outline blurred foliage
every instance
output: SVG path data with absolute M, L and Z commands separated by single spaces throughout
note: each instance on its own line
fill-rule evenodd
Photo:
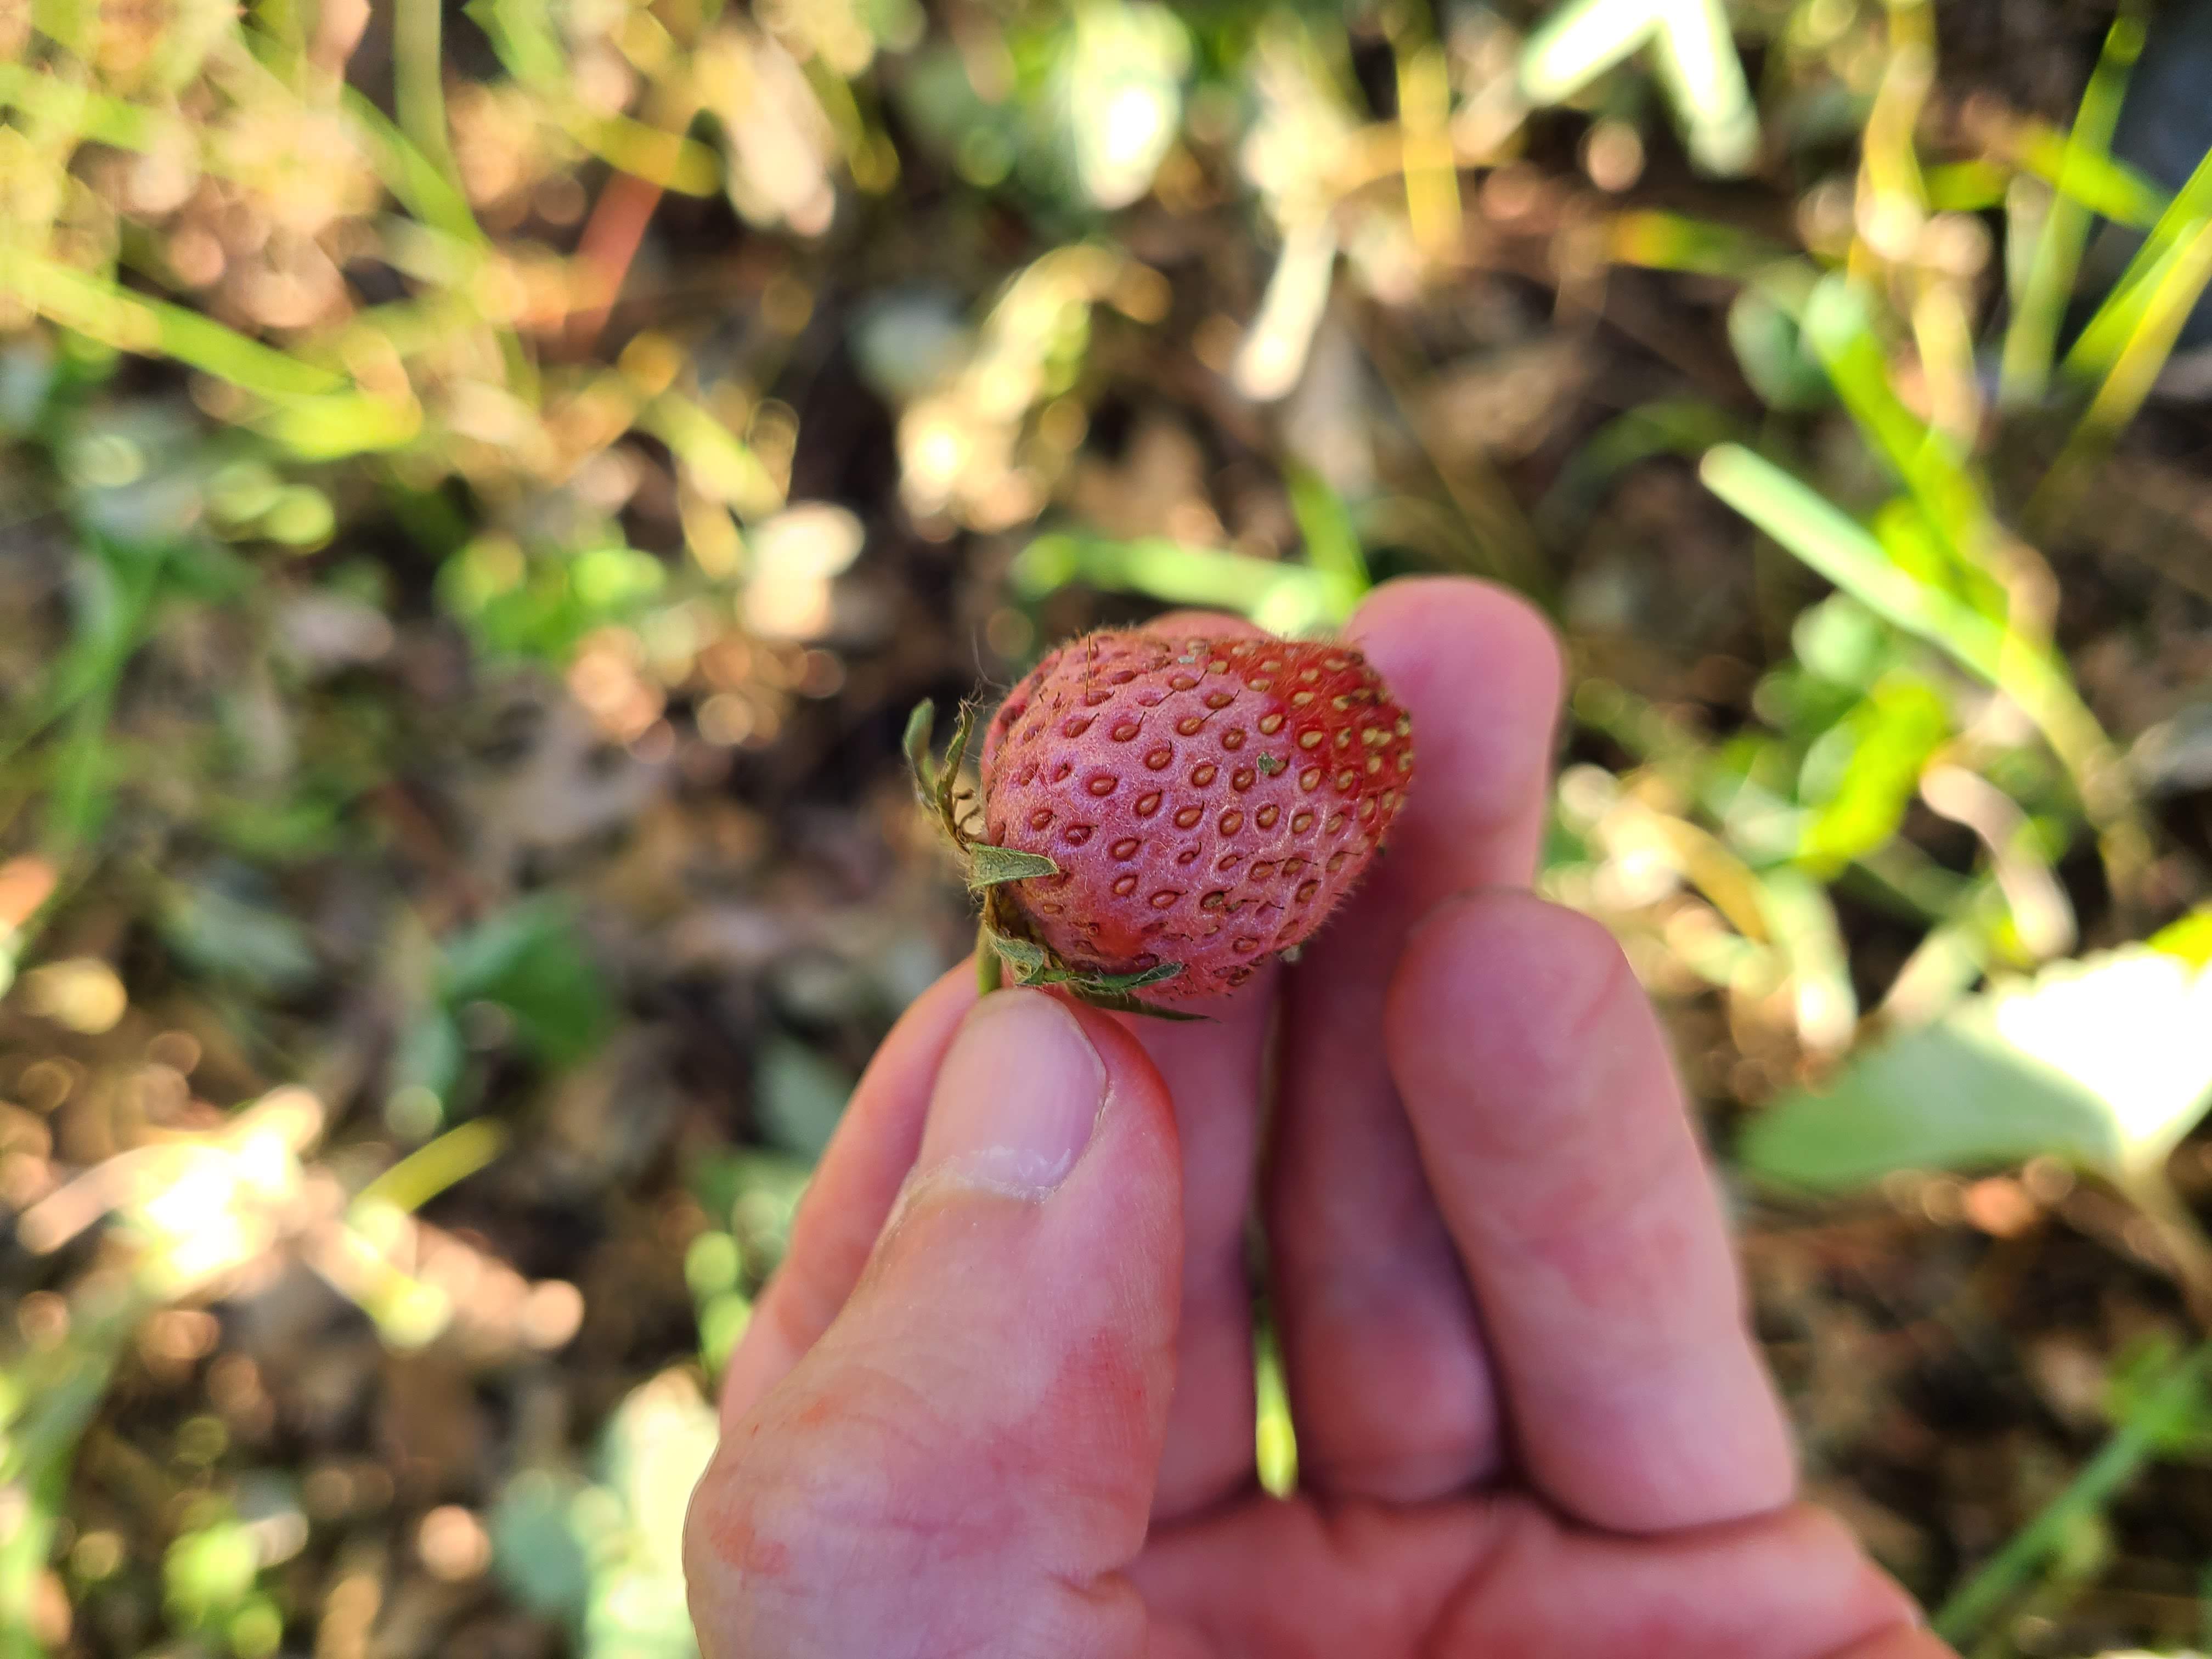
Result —
M 447 1603 L 489 1570 L 544 1639 L 604 1655 L 686 1652 L 675 1528 L 713 1431 L 702 1389 L 735 1343 L 870 1043 L 957 947 L 957 904 L 857 775 L 889 776 L 899 708 L 1017 672 L 1057 630 L 1161 605 L 1223 606 L 1289 633 L 1335 627 L 1381 576 L 1453 568 L 1521 586 L 1559 617 L 1577 672 L 1542 885 L 1614 926 L 1646 981 L 1704 1031 L 1691 1073 L 1748 1176 L 1935 1204 L 1951 1170 L 1984 1177 L 1972 1226 L 2009 1243 L 2084 1182 L 2120 1206 L 2095 1234 L 2202 1322 L 2212 1311 L 2212 1252 L 2177 1171 L 2207 1103 L 2208 879 L 2171 817 L 2210 782 L 2201 671 L 2121 674 L 2085 641 L 2107 574 L 2201 512 L 2193 485 L 2162 528 L 2132 516 L 2168 477 L 2139 434 L 2212 270 L 2212 160 L 2160 183 L 2112 150 L 2145 18 L 2130 4 L 2059 68 L 2069 108 L 1947 82 L 1977 40 L 1926 0 L 1607 0 L 1414 5 L 1394 0 L 781 0 L 191 4 L 14 7 L 0 21 L 0 1208 L 15 1322 L 0 1357 L 0 1654 L 201 1652 L 493 1650 Z M 2107 1573 L 2122 1489 L 2157 1462 L 2203 1457 L 2202 1355 L 2168 1340 L 2117 1358 L 2084 1420 L 2113 1437 L 2037 1502 L 2012 1502 L 1916 1577 L 1960 1639 L 2059 1620 Z M 398 1445 L 435 1443 L 477 1387 L 514 1389 L 514 1441 L 497 1480 L 448 1448 L 446 1488 L 329 1459 L 296 1479 L 244 1461 L 273 1377 L 342 1393 L 279 1332 L 304 1279 L 365 1319 Z M 102 1423 L 102 1399 L 201 1388 L 160 1460 Z M 1262 1342 L 1259 1467 L 1277 1490 L 1297 1468 L 1279 1364 Z M 588 1383 L 586 1421 L 548 1426 L 529 1382 L 552 1355 Z M 2185 633 L 2164 589 L 2098 638 Z M 2171 593 L 2210 598 L 2204 544 L 2175 532 Z M 356 1548 L 380 1489 L 412 1541 Z M 652 1327 L 656 1262 L 681 1330 Z M 2135 240 L 2100 269 L 2100 221 Z M 588 1472 L 567 1445 L 604 1421 Z

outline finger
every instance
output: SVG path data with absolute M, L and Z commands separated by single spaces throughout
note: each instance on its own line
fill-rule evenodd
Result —
M 720 1415 L 726 1426 L 743 1417 L 810 1349 L 843 1306 L 861 1273 L 920 1146 L 927 1103 L 942 1059 L 976 995 L 975 969 L 971 961 L 945 974 L 900 1017 L 857 1085 L 794 1216 L 785 1258 L 758 1298 L 743 1335 L 726 1365 Z
M 1415 777 L 1382 860 L 1290 977 L 1285 1002 L 1282 1113 L 1265 1203 L 1303 1480 L 1326 1493 L 1416 1502 L 1460 1488 L 1488 1471 L 1497 1455 L 1495 1406 L 1473 1305 L 1377 1044 L 1385 985 L 1413 922 L 1443 895 L 1470 886 L 1528 880 L 1540 831 L 1562 677 L 1557 644 L 1541 615 L 1505 590 L 1468 580 L 1440 579 L 1389 585 L 1361 608 L 1350 632 L 1413 719 Z
M 1867 1561 L 1845 1528 L 1816 1510 L 1795 1508 L 1742 1524 L 1650 1540 L 1613 1538 L 1572 1529 L 1517 1497 L 1390 1509 L 1357 1499 L 1325 1509 L 1308 1504 L 1255 1504 L 1157 1540 L 1131 1572 L 1160 1627 L 1179 1632 L 1193 1652 L 1542 1656 L 1553 1659 L 1939 1659 L 1941 1645 L 1864 1646 L 1906 1638 L 1915 1612 L 1900 1591 Z
M 1656 1531 L 1732 1520 L 1781 1505 L 1794 1488 L 1794 1462 L 1783 1416 L 1747 1328 L 1741 1282 L 1715 1194 L 1650 1005 L 1610 935 L 1597 922 L 1526 894 L 1498 890 L 1448 901 L 1408 944 L 1386 1007 L 1385 1043 L 1435 1194 L 1481 1309 L 1494 1366 L 1504 1385 L 1520 1457 L 1534 1485 L 1566 1513 L 1615 1531 Z
M 1833 1656 L 1833 1659 L 1957 1659 L 1954 1650 L 1929 1630 L 1915 1626 L 1896 1626 Z
M 1562 1529 L 1550 1518 L 1516 1510 L 1476 1574 L 1437 1627 L 1432 1651 L 1538 1655 L 1577 1659 L 1829 1659 L 1882 1633 L 1907 1629 L 1917 1613 L 1907 1596 L 1866 1559 L 1847 1528 L 1829 1514 L 1802 1505 L 1740 1523 L 1653 1540 L 1613 1538 Z
M 1165 1079 L 1174 1105 L 1183 1159 L 1184 1263 L 1175 1395 L 1167 1426 L 1155 1511 L 1155 1522 L 1165 1522 L 1202 1510 L 1250 1486 L 1255 1461 L 1254 1352 L 1245 1235 L 1252 1197 L 1266 1045 L 1273 1021 L 1276 976 L 1271 970 L 1230 998 L 1205 1005 L 1212 1019 L 1204 1024 L 1181 1024 L 1138 1018 L 1128 1023 Z
M 930 1654 L 1133 1656 L 1142 1650 L 1143 1607 L 1119 1574 L 1145 1538 L 1170 1390 L 1180 1252 L 1178 1152 L 1164 1087 L 1142 1051 L 1111 1019 L 1035 991 L 1011 990 L 980 1003 L 943 1060 L 915 1171 L 858 1286 L 806 1356 L 728 1431 L 694 1496 L 685 1533 L 690 1604 L 706 1659 L 757 1655 Z

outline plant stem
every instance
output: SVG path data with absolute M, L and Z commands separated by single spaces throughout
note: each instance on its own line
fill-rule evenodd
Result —
M 2127 1175 L 2118 1182 L 2123 1194 L 2155 1229 L 2171 1268 L 2192 1314 L 2202 1328 L 2212 1328 L 2212 1240 L 2166 1177 L 2161 1161 L 2160 1165 Z
M 1003 965 L 999 952 L 992 943 L 987 931 L 979 931 L 976 959 L 977 982 L 980 994 L 988 995 L 1000 988 L 1003 983 Z
M 394 22 L 394 104 L 399 128 L 448 183 L 459 185 L 459 168 L 450 145 L 443 94 L 442 16 L 441 0 L 401 0 Z
M 2184 1357 L 2066 1487 L 1948 1598 L 1931 1620 L 1934 1632 L 1955 1646 L 1962 1644 L 2057 1550 L 2069 1529 L 2099 1510 L 2154 1455 L 2158 1441 L 2191 1408 L 2212 1365 L 2212 1339 Z

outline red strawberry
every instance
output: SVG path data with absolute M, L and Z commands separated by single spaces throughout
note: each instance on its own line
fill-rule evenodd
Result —
M 1036 939 L 1078 972 L 1103 977 L 1181 963 L 1182 973 L 1145 989 L 1152 1000 L 1182 1000 L 1230 991 L 1250 977 L 1260 962 L 1309 938 L 1370 863 L 1402 801 L 1413 769 L 1410 720 L 1356 649 L 1337 644 L 1135 632 L 1097 633 L 1058 648 L 1013 690 L 990 724 L 981 759 L 985 842 L 1051 858 L 1060 872 L 1005 885 Z

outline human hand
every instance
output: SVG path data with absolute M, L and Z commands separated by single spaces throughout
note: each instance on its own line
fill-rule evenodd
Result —
M 863 1080 L 797 1216 L 789 1251 L 728 1367 L 720 1451 L 695 1492 L 686 1531 L 692 1610 L 706 1659 L 835 1656 L 1522 1656 L 1552 1659 L 1935 1659 L 1947 1652 L 1837 1522 L 1796 1504 L 1788 1430 L 1745 1327 L 1736 1267 L 1657 1024 L 1615 945 L 1599 925 L 1530 896 L 1561 673 L 1547 626 L 1499 589 L 1443 578 L 1392 585 L 1369 599 L 1349 630 L 1414 717 L 1419 772 L 1384 860 L 1304 955 L 1192 1026 L 1115 1018 L 1024 989 L 975 1002 L 971 971 L 948 976 L 902 1018 Z M 1299 1493 L 1279 1502 L 1256 1489 L 1246 1222 L 1262 1216 L 1300 1460 Z M 1270 1080 L 1269 1156 L 1256 1155 Z

